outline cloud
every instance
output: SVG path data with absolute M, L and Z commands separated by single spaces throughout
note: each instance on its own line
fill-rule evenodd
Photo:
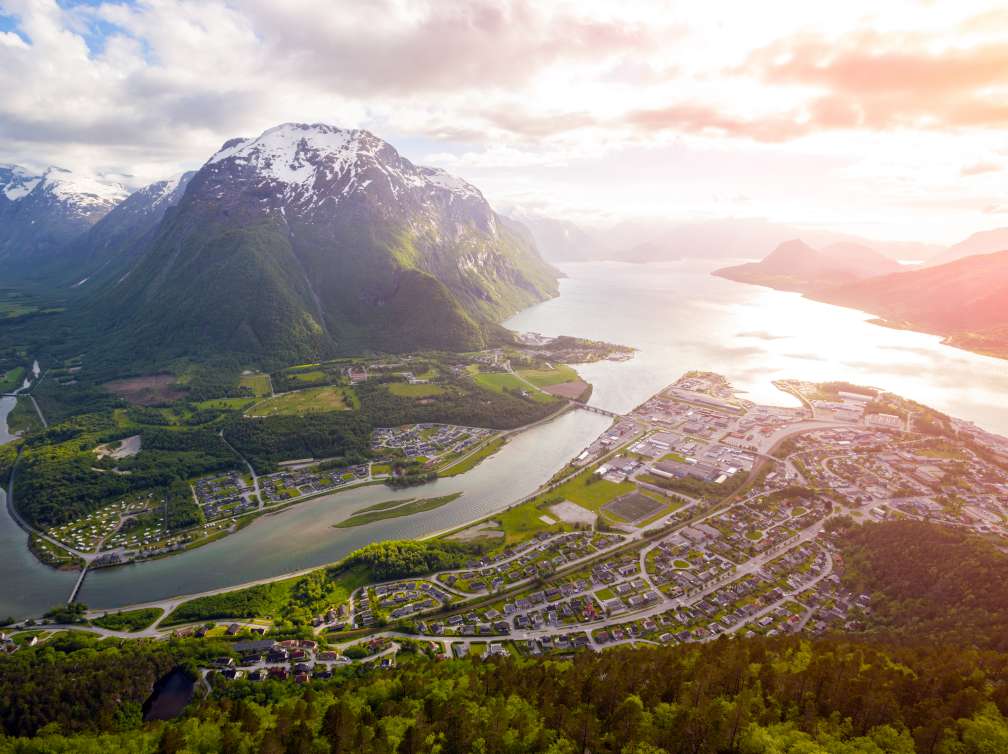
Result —
M 684 102 L 653 109 L 643 109 L 630 112 L 621 120 L 632 128 L 648 132 L 672 131 L 677 133 L 706 134 L 748 138 L 758 141 L 775 143 L 791 140 L 810 132 L 810 125 L 800 121 L 797 115 L 789 114 L 747 118 L 730 114 L 710 105 Z
M 964 177 L 971 176 L 1000 171 L 1004 168 L 999 163 L 991 161 L 979 161 L 962 167 L 959 174 Z
M 753 53 L 740 70 L 756 76 L 766 85 L 799 87 L 807 93 L 808 128 L 827 129 L 861 128 L 879 130 L 902 128 L 937 129 L 969 127 L 1002 129 L 1008 122 L 1008 107 L 1003 98 L 1008 86 L 1008 47 L 1002 44 L 980 44 L 970 47 L 952 47 L 952 40 L 921 33 L 883 34 L 872 31 L 860 31 L 836 40 L 820 35 L 807 34 L 774 43 Z

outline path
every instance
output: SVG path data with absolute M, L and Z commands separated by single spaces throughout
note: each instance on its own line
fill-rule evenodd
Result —
M 235 448 L 227 440 L 224 436 L 223 429 L 219 434 L 224 443 L 246 466 L 251 476 L 253 485 L 253 491 L 258 502 L 258 511 L 263 511 L 265 507 L 263 496 L 260 492 L 258 477 L 249 461 Z

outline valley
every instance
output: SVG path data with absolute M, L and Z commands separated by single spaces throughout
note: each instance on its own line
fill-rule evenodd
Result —
M 420 541 L 373 543 L 322 569 L 264 580 L 243 588 L 124 606 L 122 614 L 150 616 L 130 630 L 103 626 L 103 610 L 84 614 L 99 623 L 75 623 L 73 628 L 111 636 L 231 638 L 237 658 L 204 667 L 218 684 L 233 679 L 325 678 L 338 666 L 375 662 L 391 668 L 404 644 L 417 643 L 435 656 L 543 656 L 583 648 L 701 643 L 722 635 L 765 637 L 836 630 L 864 631 L 874 626 L 872 596 L 850 590 L 846 556 L 860 523 L 944 527 L 989 540 L 1008 534 L 1004 492 L 1008 489 L 1008 441 L 885 391 L 842 383 L 781 382 L 778 387 L 803 399 L 801 408 L 759 405 L 740 397 L 722 375 L 692 371 L 612 423 L 534 493 L 503 510 Z M 415 496 L 348 510 L 347 526 L 358 517 L 441 507 L 452 498 L 417 500 Z M 294 642 L 265 638 L 300 626 L 312 637 Z M 410 447 L 409 435 L 385 433 L 383 444 Z M 48 632 L 63 630 L 56 610 L 40 625 Z
M 1004 197 L 1008 16 L 1003 2 L 790 4 L 780 12 L 757 4 L 495 0 L 381 1 L 0 0 L 0 567 L 0 754 L 1004 754 L 1008 747 L 1008 210 Z

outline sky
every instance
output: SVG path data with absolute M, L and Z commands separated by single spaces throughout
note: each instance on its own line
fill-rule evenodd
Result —
M 200 165 L 230 137 L 255 135 L 280 122 L 319 122 L 370 129 L 417 163 L 440 166 L 475 183 L 497 208 L 525 210 L 599 226 L 638 216 L 696 220 L 724 217 L 756 217 L 889 239 L 952 243 L 975 231 L 1008 225 L 1008 4 L 967 0 L 859 2 L 666 2 L 659 0 L 490 0 L 410 2 L 399 0 L 138 0 L 134 2 L 0 0 L 0 160 L 40 168 L 51 164 L 115 177 L 135 187 Z

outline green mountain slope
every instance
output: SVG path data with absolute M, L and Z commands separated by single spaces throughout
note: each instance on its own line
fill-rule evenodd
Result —
M 100 356 L 149 368 L 177 358 L 226 355 L 245 363 L 276 364 L 359 350 L 402 351 L 429 348 L 460 350 L 479 349 L 498 333 L 497 321 L 557 293 L 556 272 L 542 261 L 529 238 L 515 225 L 497 216 L 476 188 L 441 171 L 415 166 L 371 133 L 329 127 L 289 124 L 272 129 L 255 139 L 230 141 L 193 177 L 178 205 L 170 209 L 140 251 L 130 250 L 136 262 L 118 279 L 101 281 L 90 294 L 90 310 L 110 337 L 102 337 Z

